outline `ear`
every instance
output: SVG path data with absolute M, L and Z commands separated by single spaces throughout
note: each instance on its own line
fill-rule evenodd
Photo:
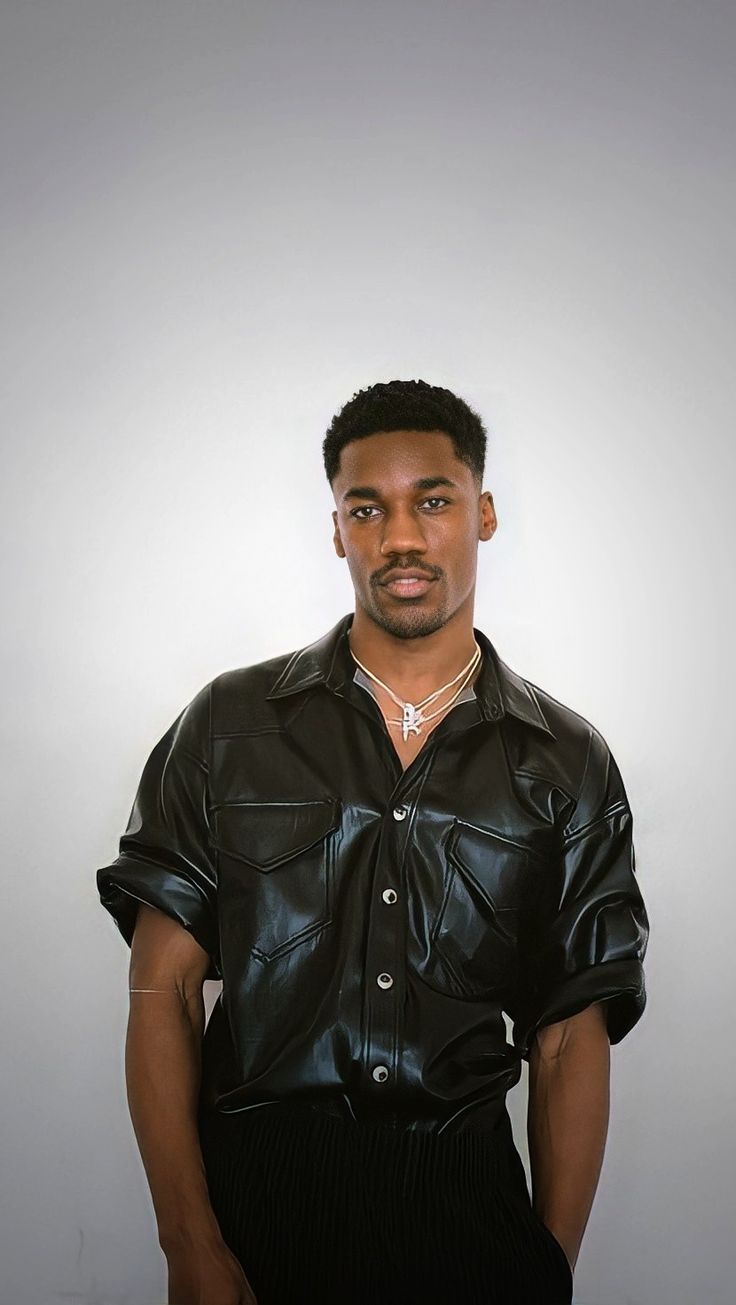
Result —
M 332 515 L 334 529 L 333 536 L 333 543 L 338 557 L 345 558 L 346 554 L 342 542 L 339 529 L 338 522 L 337 512 L 333 510 Z
M 479 502 L 479 539 L 484 541 L 490 539 L 494 533 L 498 524 L 493 501 L 493 497 L 490 491 L 486 491 L 481 494 Z

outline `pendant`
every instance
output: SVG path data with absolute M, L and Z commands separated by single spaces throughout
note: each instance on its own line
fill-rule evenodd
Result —
M 409 730 L 418 736 L 421 724 L 423 720 L 421 709 L 417 709 L 412 703 L 404 703 L 403 708 L 402 733 L 404 742 L 407 741 Z

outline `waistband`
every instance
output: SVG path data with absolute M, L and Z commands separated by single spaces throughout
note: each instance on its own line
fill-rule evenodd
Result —
M 511 1121 L 504 1104 L 493 1129 L 454 1131 L 413 1126 L 429 1121 L 369 1116 L 358 1118 L 339 1109 L 339 1103 L 285 1100 L 260 1104 L 236 1111 L 205 1110 L 200 1113 L 200 1136 L 210 1151 L 222 1148 L 252 1155 L 284 1153 L 296 1164 L 299 1154 L 329 1166 L 346 1159 L 359 1170 L 365 1164 L 367 1172 L 386 1167 L 428 1175 L 433 1173 L 443 1180 L 477 1187 L 498 1181 L 523 1195 L 527 1183 L 522 1161 L 515 1145 Z

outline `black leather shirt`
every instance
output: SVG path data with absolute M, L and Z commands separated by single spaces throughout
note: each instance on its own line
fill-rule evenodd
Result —
M 351 612 L 318 641 L 302 650 L 218 675 L 196 695 L 152 749 L 115 862 L 96 871 L 100 898 L 130 943 L 140 898 L 172 916 L 190 931 L 213 958 L 208 976 L 224 980 L 203 1039 L 202 1103 L 226 1112 L 287 1101 L 434 1132 L 492 1131 L 537 1029 L 604 1000 L 611 1043 L 620 1041 L 641 1016 L 646 1000 L 642 965 L 650 928 L 635 873 L 631 812 L 620 772 L 603 736 L 589 722 L 508 668 L 482 631 L 474 630 L 484 658 L 471 692 L 448 712 L 404 770 L 376 701 L 362 683 L 347 641 Z M 502 1012 L 514 1023 L 510 1042 Z

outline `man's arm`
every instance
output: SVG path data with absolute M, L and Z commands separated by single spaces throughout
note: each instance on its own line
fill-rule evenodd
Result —
M 570 1018 L 539 1028 L 530 1051 L 527 1129 L 534 1210 L 560 1243 L 574 1269 L 601 1173 L 609 1122 L 610 1086 L 610 1045 L 603 1005 L 598 1001 Z
M 202 986 L 211 958 L 184 927 L 162 912 L 141 902 L 132 939 L 129 978 L 130 1004 L 125 1053 L 126 1084 L 131 1118 L 152 1195 L 161 1248 L 169 1264 L 170 1300 L 182 1305 L 202 1301 L 239 1305 L 255 1301 L 240 1266 L 225 1244 L 210 1202 L 197 1125 L 201 1067 L 201 1043 L 205 1022 Z

